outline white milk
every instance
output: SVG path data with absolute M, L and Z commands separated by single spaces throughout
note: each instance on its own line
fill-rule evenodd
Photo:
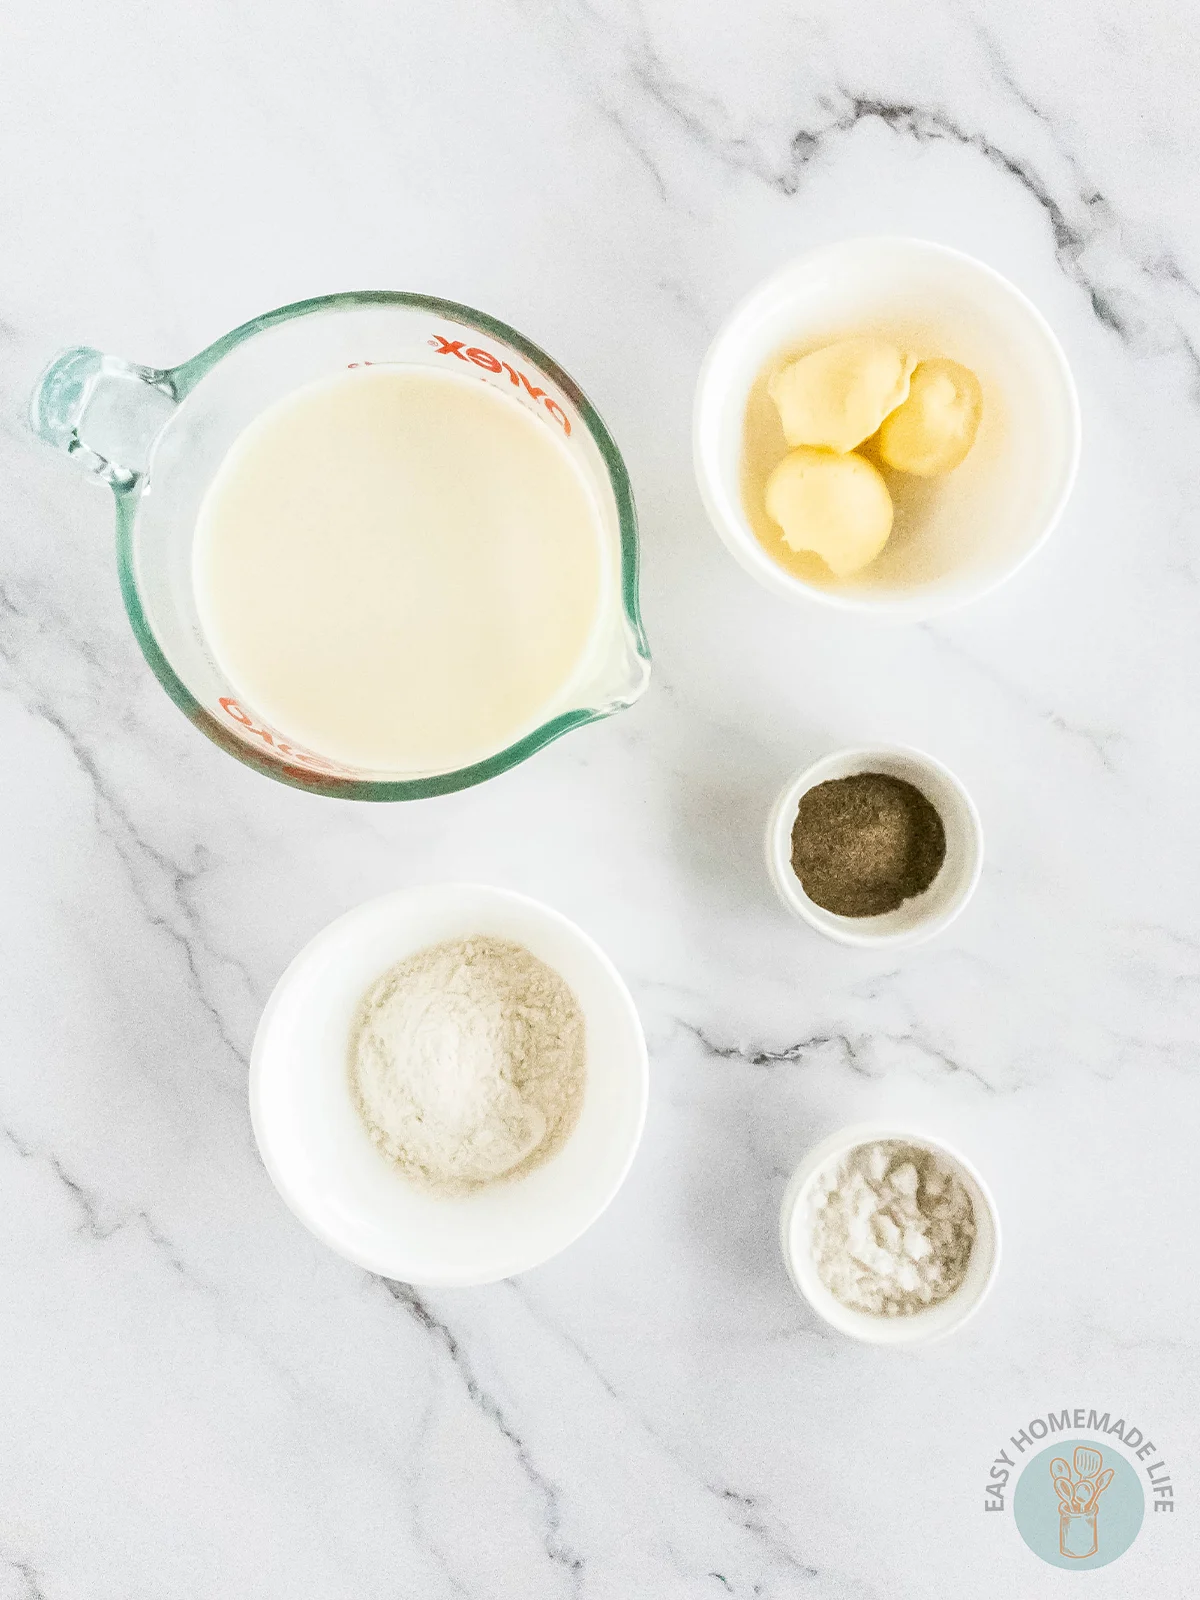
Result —
M 447 772 L 495 753 L 544 721 L 581 665 L 599 611 L 603 570 L 599 516 L 583 479 L 547 424 L 483 382 L 409 366 L 356 369 L 295 391 L 260 415 L 234 443 L 206 493 L 198 518 L 194 566 L 200 619 L 211 649 L 242 703 L 293 741 L 341 764 L 387 773 Z

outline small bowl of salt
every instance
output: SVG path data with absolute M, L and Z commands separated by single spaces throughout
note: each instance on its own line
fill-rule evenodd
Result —
M 796 1288 L 828 1324 L 850 1337 L 877 1344 L 911 1345 L 935 1342 L 959 1328 L 980 1306 L 996 1277 L 1001 1250 L 998 1214 L 987 1186 L 970 1161 L 939 1140 L 887 1124 L 861 1124 L 837 1132 L 810 1151 L 791 1178 L 781 1206 L 781 1240 L 784 1258 Z
M 648 1060 L 643 1031 L 630 993 L 609 959 L 585 932 L 553 909 L 519 894 L 478 884 L 439 884 L 392 893 L 359 906 L 325 928 L 301 951 L 278 982 L 260 1020 L 250 1061 L 250 1106 L 255 1137 L 271 1180 L 301 1222 L 335 1252 L 384 1277 L 425 1285 L 464 1286 L 493 1282 L 539 1265 L 575 1241 L 606 1209 L 629 1170 L 641 1136 L 648 1098 Z

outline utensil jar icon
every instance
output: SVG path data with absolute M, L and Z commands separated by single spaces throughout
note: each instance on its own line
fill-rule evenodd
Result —
M 1063 1555 L 1074 1558 L 1085 1558 L 1094 1554 L 1098 1550 L 1097 1512 L 1077 1513 L 1064 1511 L 1060 1515 L 1060 1550 Z
M 1098 1450 L 1078 1445 L 1073 1452 L 1073 1471 L 1060 1456 L 1050 1462 L 1050 1474 L 1060 1505 L 1060 1552 L 1069 1558 L 1083 1559 L 1095 1554 L 1098 1548 L 1097 1507 L 1099 1499 L 1114 1477 L 1114 1469 L 1101 1470 L 1102 1456 Z

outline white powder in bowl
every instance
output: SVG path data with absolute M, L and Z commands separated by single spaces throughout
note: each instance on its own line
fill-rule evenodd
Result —
M 364 996 L 349 1041 L 352 1092 L 373 1142 L 409 1177 L 442 1194 L 460 1194 L 495 1181 L 523 1175 L 555 1155 L 573 1131 L 582 1106 L 586 1073 L 585 1023 L 576 998 L 561 976 L 520 944 L 482 935 L 430 946 L 388 970 Z
M 831 1293 L 848 1308 L 884 1316 L 908 1315 L 947 1299 L 963 1282 L 977 1230 L 972 1202 L 954 1164 L 935 1151 L 895 1139 L 861 1145 L 820 1171 L 810 1191 L 811 1248 L 820 1279 Z

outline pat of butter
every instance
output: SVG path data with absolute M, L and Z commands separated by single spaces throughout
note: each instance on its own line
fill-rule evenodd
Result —
M 881 473 L 869 462 L 857 455 L 801 446 L 787 455 L 773 471 L 766 485 L 766 511 L 782 527 L 784 540 L 795 551 L 811 551 L 819 555 L 837 577 L 847 577 L 862 569 L 879 554 L 890 535 L 894 513 L 891 498 Z
M 769 381 L 768 390 L 779 411 L 783 431 L 789 445 L 821 447 L 847 453 L 877 431 L 885 418 L 906 400 L 915 359 L 887 340 L 865 336 L 843 339 L 784 366 Z
M 971 370 L 944 357 L 921 362 L 912 374 L 908 399 L 885 420 L 879 434 L 879 455 L 889 466 L 925 478 L 953 471 L 966 457 L 974 442 L 982 410 L 982 396 L 979 381 Z

